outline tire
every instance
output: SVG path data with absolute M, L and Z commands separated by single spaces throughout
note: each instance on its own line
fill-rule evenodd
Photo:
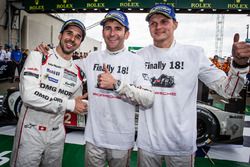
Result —
M 220 129 L 219 123 L 217 119 L 210 111 L 205 108 L 199 107 L 197 107 L 197 145 L 199 147 L 205 146 L 210 144 L 214 141 L 215 141 L 219 133 Z
M 21 99 L 21 96 L 19 96 L 16 101 L 15 103 L 14 110 L 16 118 L 17 120 L 19 117 L 19 113 L 20 115 L 22 105 L 23 103 Z
M 22 104 L 22 101 L 20 96 L 20 92 L 17 90 L 13 92 L 9 95 L 7 101 L 8 99 L 8 103 L 9 111 L 12 112 L 16 119 L 18 119 Z

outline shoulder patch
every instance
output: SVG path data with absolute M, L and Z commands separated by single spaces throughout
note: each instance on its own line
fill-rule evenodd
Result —
M 83 81 L 83 79 L 86 79 L 86 76 L 82 69 L 77 65 L 76 65 L 78 72 L 78 76 L 81 81 Z
M 52 54 L 46 54 L 48 55 L 42 54 L 42 65 L 45 65 L 48 61 L 48 60 L 50 56 L 51 58 Z
M 43 53 L 42 58 L 42 65 L 46 64 L 48 59 L 48 55 L 44 55 Z

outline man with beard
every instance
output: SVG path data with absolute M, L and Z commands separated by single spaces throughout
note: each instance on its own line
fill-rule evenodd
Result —
M 49 54 L 43 55 L 39 52 L 34 51 L 27 57 L 20 79 L 20 91 L 23 104 L 17 126 L 10 165 L 18 167 L 36 167 L 40 166 L 51 167 L 61 167 L 62 158 L 65 138 L 64 119 L 64 114 L 66 110 L 79 114 L 87 110 L 87 104 L 82 102 L 83 96 L 81 96 L 82 90 L 81 86 L 84 79 L 84 74 L 80 69 L 73 61 L 72 57 L 73 53 L 80 45 L 86 34 L 85 26 L 79 20 L 72 19 L 65 22 L 58 37 L 59 41 L 59 45 Z

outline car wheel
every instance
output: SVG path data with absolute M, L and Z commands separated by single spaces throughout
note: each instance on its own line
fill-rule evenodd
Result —
M 19 96 L 16 101 L 15 104 L 14 109 L 15 115 L 18 120 L 19 117 L 19 113 L 20 115 L 22 105 L 23 103 L 21 99 L 21 96 Z
M 199 107 L 197 107 L 197 146 L 201 147 L 202 146 L 208 145 L 210 144 L 215 140 L 219 133 L 219 124 L 217 119 L 210 111 L 205 108 Z
M 22 104 L 22 99 L 21 101 L 20 92 L 18 91 L 14 91 L 16 92 L 13 92 L 9 95 L 8 100 L 9 111 L 10 110 L 12 112 L 16 119 L 18 119 Z

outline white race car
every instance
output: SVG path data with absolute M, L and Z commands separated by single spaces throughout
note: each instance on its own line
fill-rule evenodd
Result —
M 241 113 L 224 111 L 209 105 L 198 102 L 197 107 L 197 144 L 198 146 L 202 146 L 214 143 L 223 142 L 223 143 L 242 142 L 243 129 L 244 125 L 244 114 Z
M 198 101 L 197 106 L 197 145 L 200 146 L 208 145 L 214 143 L 221 142 L 228 143 L 233 142 L 237 140 L 241 141 L 243 133 L 244 119 L 244 115 L 236 112 L 232 112 L 224 111 L 204 103 Z M 1 115 L 11 114 L 17 121 L 22 104 L 22 102 L 19 91 L 15 89 L 9 89 L 6 97 L 3 103 L 3 109 Z M 70 112 L 65 112 L 65 118 L 64 123 L 66 128 L 75 129 L 84 129 L 86 124 L 87 117 L 87 113 L 82 115 L 78 115 Z M 136 113 L 136 126 L 137 128 L 138 117 L 138 113 Z

